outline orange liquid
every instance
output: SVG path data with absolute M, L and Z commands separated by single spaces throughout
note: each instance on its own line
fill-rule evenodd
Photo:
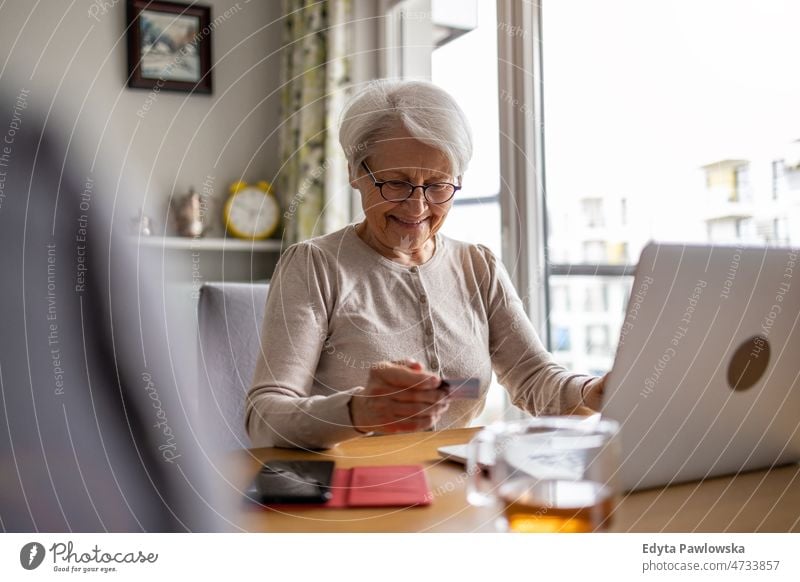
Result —
M 610 524 L 610 516 L 613 509 L 613 496 L 607 487 L 599 483 L 588 481 L 542 481 L 518 480 L 507 483 L 500 487 L 499 494 L 505 505 L 504 512 L 510 531 L 524 533 L 584 533 L 608 530 Z

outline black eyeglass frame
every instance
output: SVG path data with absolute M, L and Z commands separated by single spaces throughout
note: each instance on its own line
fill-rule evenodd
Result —
M 430 184 L 416 185 L 403 180 L 390 180 L 378 181 L 364 160 L 361 164 L 366 171 L 379 191 L 380 194 L 384 200 L 394 203 L 401 203 L 409 199 L 417 188 L 421 188 L 425 199 L 430 204 L 444 204 L 452 200 L 455 195 L 462 187 L 458 185 L 448 182 L 438 182 Z M 382 190 L 383 186 L 389 182 L 402 183 L 409 186 L 410 190 L 407 196 L 401 200 L 393 200 L 388 198 L 384 195 Z M 453 192 L 447 200 L 437 202 L 430 200 L 427 195 L 427 189 L 434 186 L 440 186 L 447 185 L 453 187 Z

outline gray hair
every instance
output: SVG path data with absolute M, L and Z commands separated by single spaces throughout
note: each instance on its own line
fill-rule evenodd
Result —
M 450 94 L 430 82 L 413 80 L 389 80 L 383 79 L 371 82 L 348 102 L 343 112 L 339 133 L 339 140 L 354 176 L 376 141 L 390 137 L 400 124 L 416 139 L 442 152 L 448 160 L 452 174 L 458 178 L 465 172 L 472 155 L 473 147 L 470 125 L 463 111 Z

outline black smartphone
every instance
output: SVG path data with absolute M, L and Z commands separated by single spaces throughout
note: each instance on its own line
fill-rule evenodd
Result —
M 276 461 L 265 462 L 256 476 L 251 487 L 247 492 L 248 496 L 255 501 L 265 504 L 288 503 L 324 503 L 331 499 L 332 495 L 330 489 L 333 475 L 334 461 Z

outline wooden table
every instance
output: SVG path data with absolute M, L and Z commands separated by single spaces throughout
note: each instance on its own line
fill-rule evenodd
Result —
M 364 438 L 347 442 L 327 451 L 313 453 L 287 449 L 264 448 L 234 453 L 226 462 L 232 485 L 242 491 L 257 472 L 260 462 L 269 459 L 331 459 L 343 468 L 364 465 L 420 464 L 425 466 L 434 501 L 427 507 L 401 508 L 346 509 L 294 508 L 287 510 L 266 509 L 245 501 L 238 503 L 233 519 L 235 526 L 246 531 L 277 532 L 494 532 L 497 509 L 470 507 L 465 498 L 466 475 L 464 466 L 439 458 L 437 447 L 468 442 L 478 428 L 428 432 Z M 615 513 L 612 532 L 800 532 L 800 465 L 791 465 L 767 471 L 757 471 L 624 495 Z

